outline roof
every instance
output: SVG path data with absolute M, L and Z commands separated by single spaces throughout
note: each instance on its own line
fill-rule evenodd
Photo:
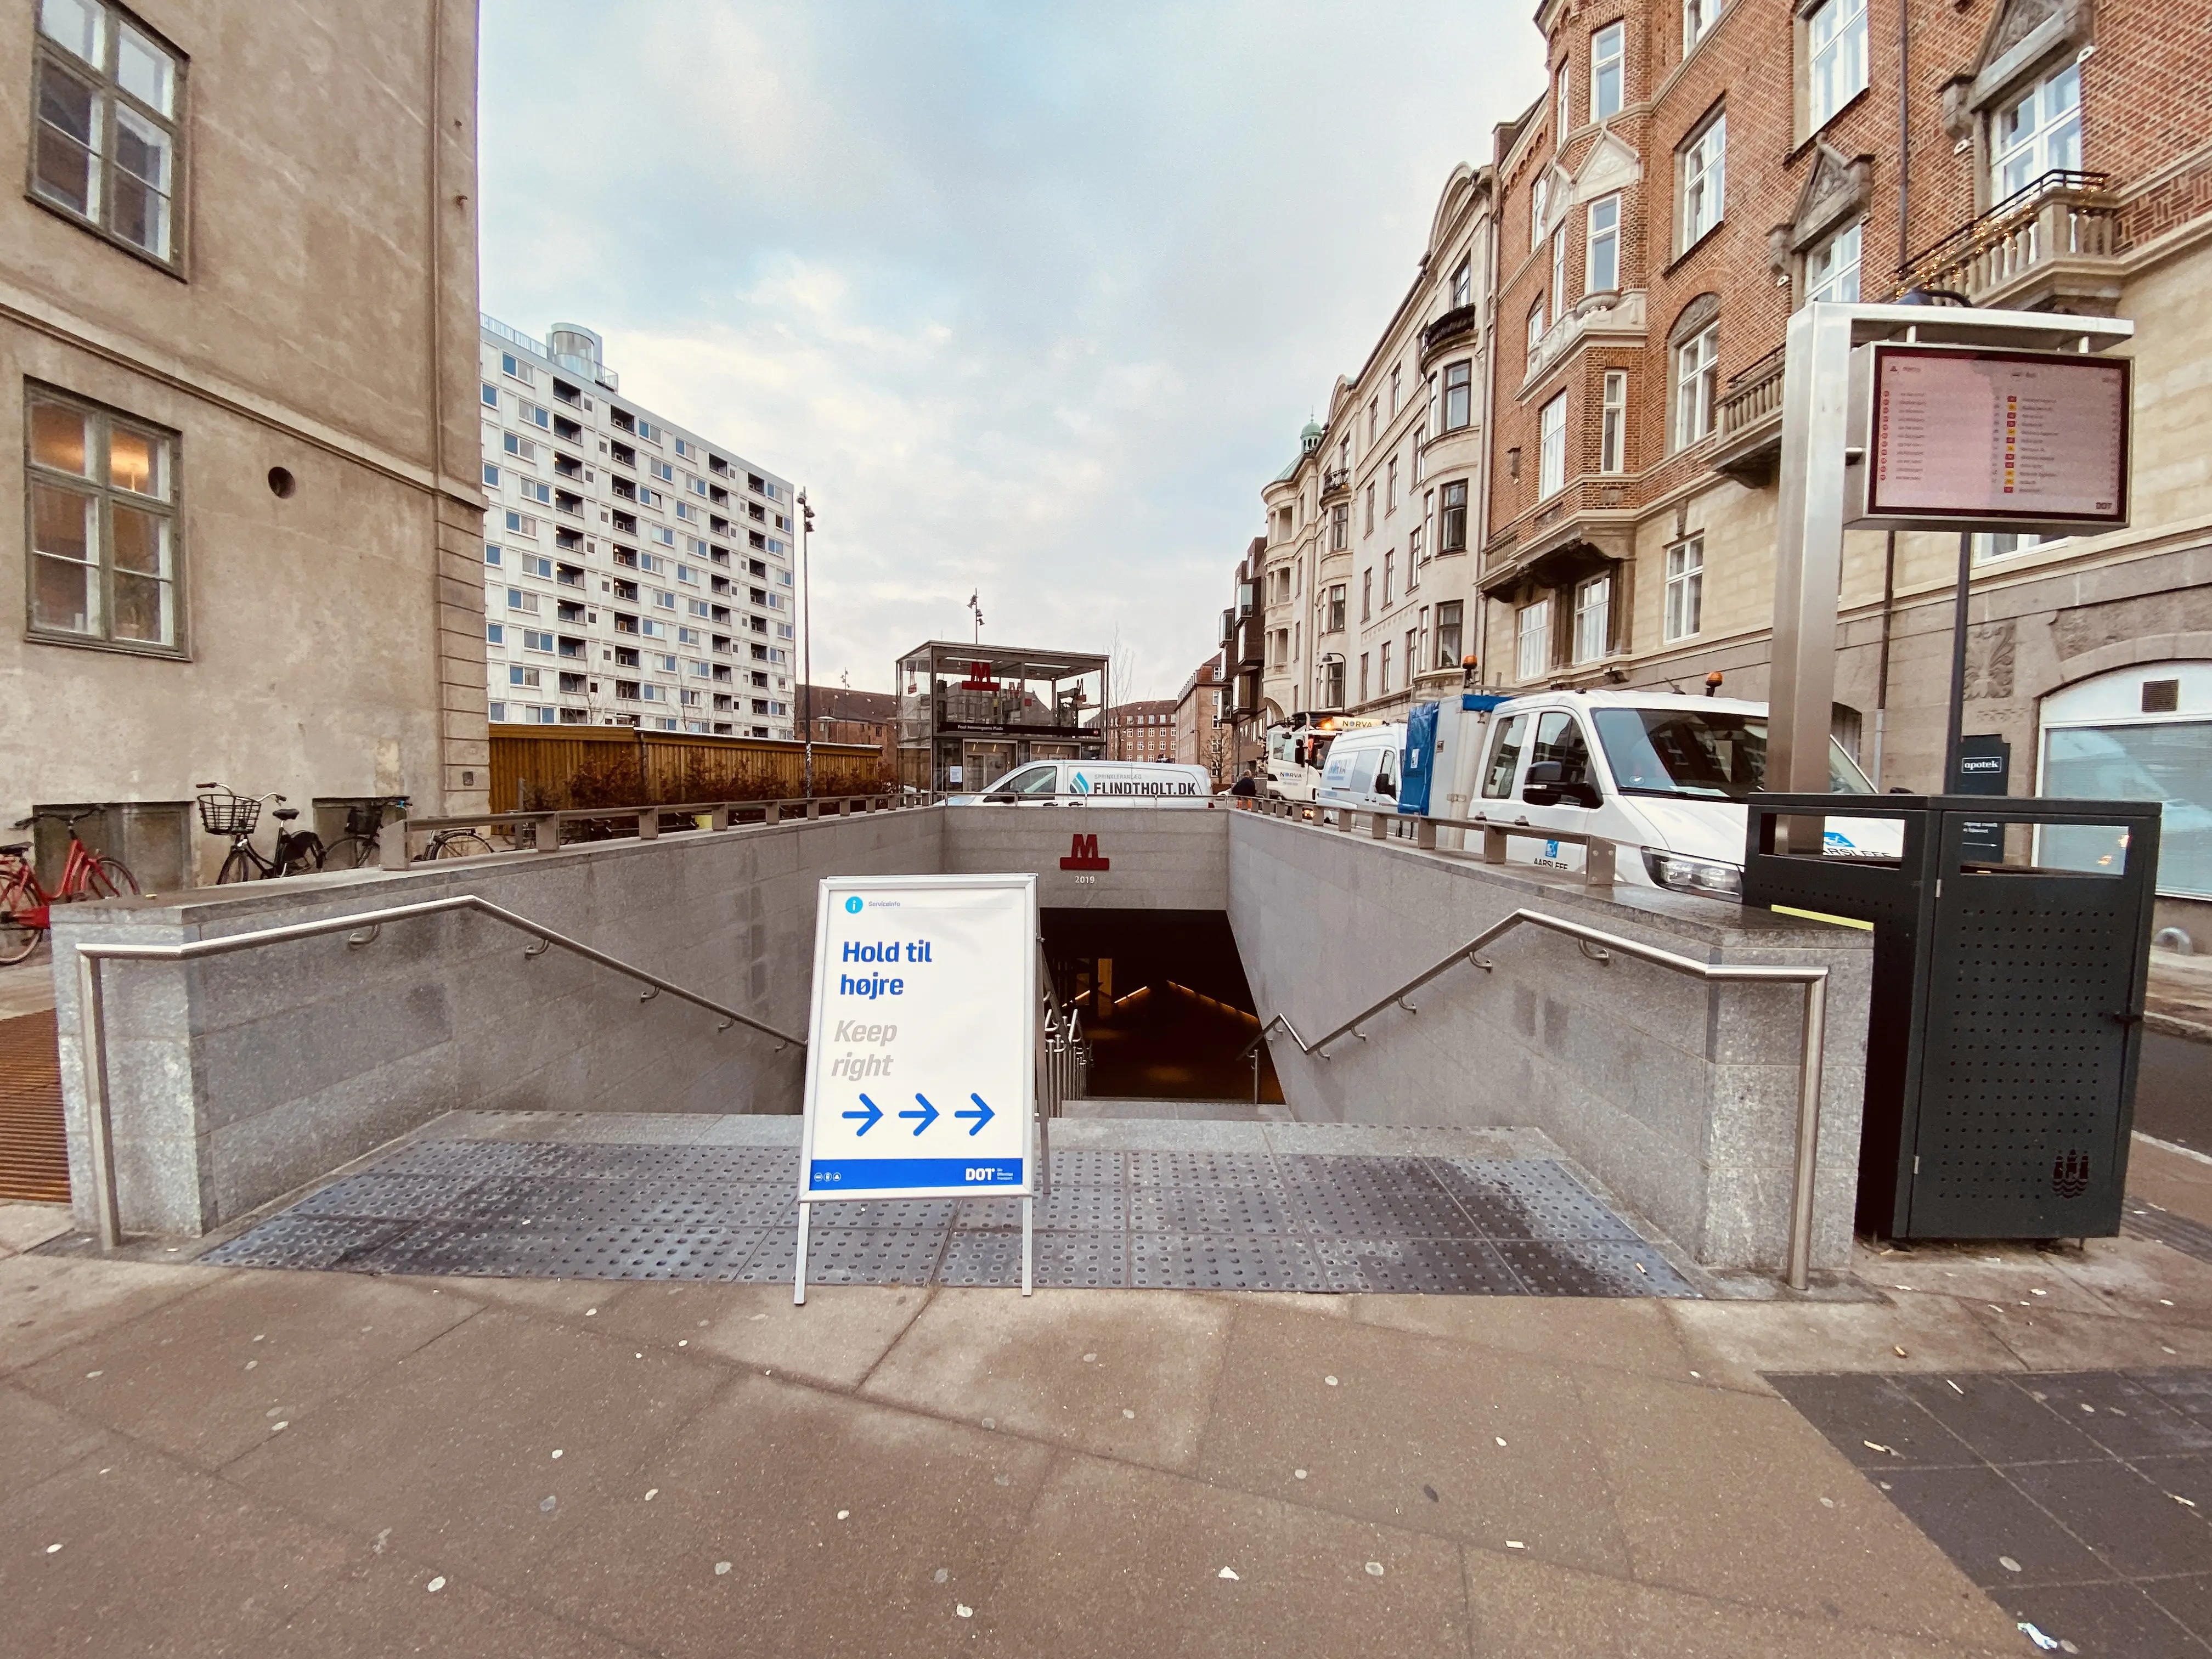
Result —
M 902 671 L 910 666 L 964 670 L 971 664 L 982 663 L 998 676 L 1027 679 L 1065 680 L 1104 671 L 1109 660 L 1106 655 L 957 641 L 927 641 L 901 654 L 897 663 Z

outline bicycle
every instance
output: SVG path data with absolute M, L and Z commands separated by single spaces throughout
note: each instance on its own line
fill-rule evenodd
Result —
M 98 812 L 95 809 L 73 814 L 36 812 L 15 824 L 17 829 L 27 828 L 41 817 L 66 825 L 70 843 L 59 887 L 50 894 L 39 882 L 28 855 L 32 842 L 0 845 L 0 966 L 11 965 L 28 958 L 49 929 L 52 903 L 140 894 L 137 878 L 119 860 L 93 854 L 76 835 L 76 823 Z
M 292 831 L 289 825 L 300 816 L 300 809 L 281 806 L 272 811 L 278 826 L 273 857 L 264 858 L 251 842 L 264 802 L 287 800 L 281 792 L 260 797 L 243 796 L 217 782 L 196 783 L 198 811 L 205 832 L 232 836 L 232 844 L 216 878 L 219 884 L 312 872 L 322 868 L 325 849 L 319 836 L 311 830 Z
M 380 842 L 384 814 L 388 806 L 404 810 L 410 804 L 408 797 L 381 798 L 347 809 L 346 835 L 331 844 L 325 854 L 322 868 L 343 870 L 373 867 L 380 862 Z M 412 856 L 413 862 L 488 854 L 495 849 L 483 836 L 469 829 L 451 828 L 434 831 L 424 849 Z

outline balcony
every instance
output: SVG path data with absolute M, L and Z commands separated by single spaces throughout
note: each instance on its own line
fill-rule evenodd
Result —
M 1711 464 L 1719 471 L 1749 488 L 1762 488 L 1771 482 L 1781 447 L 1783 380 L 1785 350 L 1781 346 L 1730 378 L 1715 410 L 1715 426 L 1717 437 Z
M 1349 490 L 1351 484 L 1349 468 L 1324 469 L 1322 475 L 1320 501 L 1328 501 L 1332 495 Z
M 1555 319 L 1528 355 L 1522 388 L 1524 392 L 1583 342 L 1610 344 L 1642 343 L 1646 335 L 1646 293 L 1639 289 L 1625 292 L 1607 290 L 1589 295 Z
M 2110 315 L 2120 296 L 2118 197 L 2106 173 L 2052 169 L 1961 227 L 1900 269 L 1896 294 L 1917 289 L 1958 295 L 1975 307 Z
M 580 423 L 556 414 L 554 418 L 553 428 L 556 440 L 580 447 L 583 441 L 583 428 Z
M 1447 311 L 1427 325 L 1421 332 L 1421 360 L 1425 368 L 1431 356 L 1461 343 L 1473 340 L 1478 331 L 1480 321 L 1479 307 L 1470 303 Z

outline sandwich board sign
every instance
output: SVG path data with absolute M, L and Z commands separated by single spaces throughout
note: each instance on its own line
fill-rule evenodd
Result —
M 1036 1052 L 1038 1011 L 1038 919 L 1034 873 L 1015 875 L 832 877 L 820 883 L 799 1174 L 799 1218 L 793 1301 L 804 1304 L 810 1206 L 819 1202 L 948 1198 L 981 1193 L 1024 1200 L 1023 1291 L 1030 1291 L 1033 1200 L 1036 1194 Z

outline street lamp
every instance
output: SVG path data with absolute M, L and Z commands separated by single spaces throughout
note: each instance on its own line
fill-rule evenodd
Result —
M 811 800 L 814 794 L 813 720 L 811 712 L 811 534 L 815 515 L 803 488 L 797 493 L 796 502 L 801 512 L 802 685 L 801 692 L 803 726 L 805 738 L 804 768 L 805 795 Z

